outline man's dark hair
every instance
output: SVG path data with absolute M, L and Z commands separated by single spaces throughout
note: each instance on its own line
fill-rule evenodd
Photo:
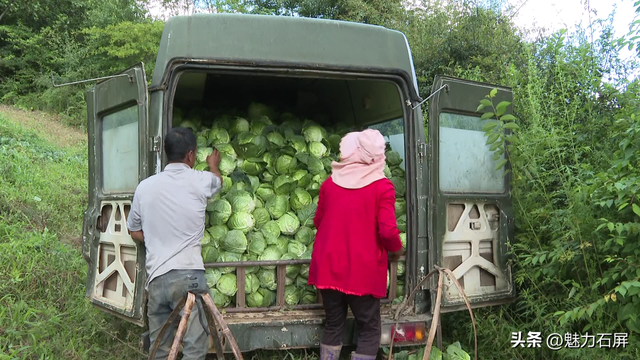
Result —
M 164 146 L 167 158 L 169 162 L 182 162 L 190 150 L 196 151 L 197 147 L 197 140 L 195 135 L 191 129 L 183 127 L 177 127 L 171 129 L 165 137 Z

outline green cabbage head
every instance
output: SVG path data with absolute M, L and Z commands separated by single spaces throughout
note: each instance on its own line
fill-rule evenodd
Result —
M 224 295 L 231 297 L 235 295 L 237 291 L 237 279 L 235 274 L 229 273 L 221 276 L 216 285 L 217 290 Z
M 279 226 L 282 234 L 289 235 L 295 235 L 300 226 L 300 222 L 298 218 L 294 212 L 288 212 L 277 220 Z
M 242 254 L 247 248 L 247 239 L 245 235 L 242 231 L 238 230 L 230 230 L 224 238 L 221 245 L 224 250 L 235 253 Z

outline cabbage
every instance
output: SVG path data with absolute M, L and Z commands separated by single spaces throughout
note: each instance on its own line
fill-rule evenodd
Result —
M 222 175 L 229 176 L 236 169 L 237 163 L 234 159 L 227 155 L 221 155 L 221 160 L 219 165 L 219 169 Z
M 216 307 L 223 308 L 229 305 L 230 303 L 230 298 L 214 288 L 210 289 L 210 294 L 216 306 Z
M 222 294 L 230 297 L 235 296 L 237 289 L 237 279 L 235 274 L 228 273 L 221 276 L 218 281 L 216 285 L 216 289 Z
M 302 265 L 301 267 L 300 276 L 306 279 L 308 279 L 310 266 L 308 265 Z
M 222 187 L 221 189 L 221 193 L 226 193 L 230 191 L 233 185 L 233 182 L 231 178 L 223 175 L 222 177 L 223 181 Z
M 322 143 L 320 142 L 312 142 L 308 145 L 309 147 L 309 153 L 319 159 L 324 157 L 328 154 L 328 150 L 326 146 Z
M 281 155 L 277 160 L 275 165 L 276 173 L 281 175 L 295 172 L 297 165 L 297 160 L 295 157 L 287 155 Z
M 224 225 L 213 225 L 207 229 L 207 231 L 210 235 L 211 239 L 211 243 L 216 247 L 219 247 L 222 242 L 222 241 L 227 234 L 228 232 L 228 228 Z
M 198 148 L 196 157 L 198 162 L 206 162 L 207 157 L 213 153 L 213 148 L 207 147 L 201 147 L 203 148 Z
M 294 278 L 300 273 L 301 265 L 287 265 L 286 268 L 286 277 L 290 278 Z M 280 260 L 294 260 L 295 258 L 292 254 L 288 253 L 283 255 L 282 256 Z
M 261 183 L 256 190 L 256 195 L 265 202 L 269 200 L 273 197 L 275 196 L 275 191 L 273 190 L 273 186 L 269 184 Z
M 287 175 L 281 175 L 276 177 L 274 181 L 274 189 L 277 195 L 285 195 L 290 193 L 294 188 L 297 182 L 293 178 Z
M 251 132 L 256 135 L 260 135 L 263 134 L 264 130 L 270 125 L 272 125 L 272 122 L 268 116 L 262 116 L 256 120 L 252 120 L 250 123 Z
M 259 280 L 260 287 L 273 291 L 277 290 L 277 280 L 276 271 L 274 270 L 263 268 L 258 271 L 257 276 Z
M 312 198 L 308 192 L 300 188 L 297 188 L 292 192 L 290 201 L 292 209 L 296 211 L 300 210 L 306 206 L 312 203 Z
M 396 197 L 400 198 L 404 196 L 406 191 L 406 182 L 405 178 L 395 177 L 393 177 L 389 180 L 391 180 L 393 184 L 395 189 Z
M 330 134 L 327 139 L 331 147 L 331 151 L 334 153 L 339 153 L 340 141 L 341 143 L 342 137 L 338 134 Z
M 217 248 L 213 246 L 208 245 L 203 247 L 201 252 L 204 264 L 205 263 L 209 263 L 216 262 L 219 256 L 219 253 Z
M 277 195 L 269 200 L 266 204 L 266 209 L 270 212 L 271 218 L 275 219 L 279 219 L 286 214 L 289 210 L 289 200 L 287 196 L 283 195 Z
M 385 177 L 389 179 L 392 177 L 392 174 L 390 169 L 388 165 L 389 164 L 385 164 L 384 173 Z
M 253 217 L 250 213 L 246 212 L 234 212 L 230 217 L 227 224 L 230 230 L 239 230 L 246 234 L 254 228 L 254 222 L 255 222 Z
M 273 245 L 277 242 L 276 241 L 281 234 L 280 228 L 277 222 L 272 220 L 270 221 L 269 221 L 262 227 L 261 231 L 268 245 Z
M 397 283 L 396 294 L 397 298 L 403 298 L 405 294 L 405 284 L 404 282 L 399 280 Z
M 405 263 L 403 262 L 398 262 L 397 273 L 398 276 L 403 276 L 405 273 Z
M 274 130 L 269 132 L 268 132 L 266 136 L 269 142 L 279 148 L 283 147 L 285 144 L 285 138 L 278 131 Z
M 288 253 L 293 255 L 295 258 L 299 258 L 304 254 L 307 249 L 307 247 L 301 243 L 294 240 L 288 243 Z
M 249 122 L 245 119 L 240 117 L 236 117 L 236 118 L 232 120 L 230 125 L 229 134 L 232 138 L 239 134 L 245 133 L 250 131 L 250 126 Z
M 275 302 L 276 298 L 276 294 L 272 291 L 265 288 L 259 288 L 257 292 L 252 293 L 247 296 L 247 307 L 268 307 L 272 306 Z
M 230 138 L 229 134 L 225 129 L 219 128 L 213 127 L 215 128 L 212 128 L 208 135 L 209 144 L 210 143 L 212 143 L 220 152 L 220 145 L 227 144 L 230 142 Z
M 405 176 L 406 175 L 404 170 L 398 167 L 394 168 L 391 171 L 393 177 L 400 177 L 404 178 Z
M 222 274 L 219 269 L 215 269 L 209 268 L 205 270 L 205 277 L 207 284 L 210 289 L 214 289 L 218 281 L 222 275 Z
M 401 215 L 397 220 L 397 225 L 398 229 L 402 232 L 406 232 L 406 215 Z
M 210 243 L 212 239 L 211 236 L 208 231 L 204 231 L 203 237 L 201 240 L 201 246 L 202 246 L 206 245 Z M 205 222 L 206 224 L 206 221 Z
M 242 261 L 258 261 L 258 255 L 249 253 L 249 255 L 245 254 L 242 255 L 241 260 Z M 248 266 L 250 267 L 245 267 L 245 272 L 246 274 L 257 273 L 260 267 L 258 266 Z
M 247 159 L 260 157 L 268 150 L 269 146 L 269 142 L 266 136 L 258 135 L 248 132 L 244 133 L 238 134 L 237 139 L 237 150 L 238 154 L 243 158 Z
M 280 254 L 284 254 L 288 252 L 288 246 L 289 242 L 291 239 L 285 235 L 281 235 L 276 241 L 276 243 L 277 244 L 273 245 Z
M 406 214 L 406 203 L 404 199 L 396 199 L 395 206 L 395 214 L 397 218 Z
M 278 250 L 278 249 L 275 245 L 271 245 L 267 247 L 266 247 L 264 251 L 259 255 L 258 260 L 261 261 L 276 261 L 280 259 L 283 253 L 282 251 Z M 276 266 L 274 265 L 269 265 L 267 266 L 263 266 L 264 269 L 272 270 L 276 268 Z
M 317 303 L 317 293 L 314 291 L 305 290 L 301 299 L 301 303 L 304 304 L 313 304 Z
M 271 220 L 271 216 L 269 212 L 266 208 L 262 207 L 259 207 L 254 210 L 252 214 L 255 222 L 255 228 L 259 229 L 269 221 Z
M 206 163 L 196 163 L 193 169 L 199 171 L 207 171 L 208 169 L 208 164 Z
M 307 126 L 303 131 L 303 133 L 305 141 L 310 143 L 315 142 L 320 142 L 324 139 L 326 132 L 321 126 L 313 124 L 314 125 Z
M 300 227 L 300 222 L 298 218 L 294 212 L 288 212 L 277 220 L 281 233 L 287 235 L 294 235 Z
M 232 206 L 227 200 L 223 199 L 217 199 L 207 205 L 207 211 L 211 212 L 210 225 L 222 225 L 226 224 L 230 217 L 232 213 Z
M 252 231 L 247 235 L 248 247 L 248 251 L 250 254 L 259 255 L 263 253 L 267 245 L 264 235 L 260 232 L 256 231 Z
M 236 253 L 241 254 L 247 249 L 247 239 L 245 235 L 242 231 L 238 230 L 230 230 L 224 238 L 221 245 L 224 250 Z
M 225 144 L 227 143 L 221 144 L 215 144 L 214 142 L 214 147 L 218 150 L 221 156 L 224 155 L 233 160 L 237 160 L 237 154 L 235 150 L 231 144 Z
M 299 302 L 299 298 L 298 289 L 293 285 L 289 285 L 285 287 L 285 303 L 288 305 L 293 306 L 298 304 Z
M 392 151 L 388 151 L 385 153 L 386 161 L 391 167 L 400 165 L 402 163 L 402 159 L 399 153 L 391 150 Z
M 400 238 L 402 245 L 403 249 L 407 250 L 406 249 L 406 233 L 400 233 Z
M 244 162 L 239 163 L 239 168 L 244 172 L 249 175 L 257 176 L 257 175 L 261 174 L 264 169 L 263 168 L 263 163 L 261 162 L 255 162 L 247 160 L 242 161 Z
M 308 245 L 312 242 L 314 241 L 315 236 L 314 232 L 312 228 L 305 226 L 303 226 L 296 232 L 295 236 L 295 240 L 300 243 L 304 245 Z
M 241 255 L 237 253 L 231 252 L 221 252 L 216 262 L 236 262 L 241 261 Z M 218 269 L 224 274 L 230 273 L 235 271 L 237 269 L 234 267 L 224 267 Z
M 295 153 L 308 153 L 308 148 L 306 143 L 304 137 L 295 135 L 288 137 L 288 141 L 294 149 Z
M 260 286 L 260 282 L 256 274 L 246 274 L 245 279 L 245 294 L 250 294 L 258 291 L 258 290 Z
M 254 211 L 256 205 L 253 197 L 247 192 L 239 191 L 229 196 L 233 212 L 241 212 L 250 213 Z
M 208 143 L 208 139 L 204 136 L 202 135 L 198 135 L 196 138 L 196 146 L 199 148 L 203 148 L 207 146 L 209 142 Z

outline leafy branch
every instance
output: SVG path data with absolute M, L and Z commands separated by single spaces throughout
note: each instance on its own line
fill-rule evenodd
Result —
M 503 169 L 509 161 L 512 165 L 520 165 L 521 160 L 512 155 L 514 152 L 514 145 L 517 140 L 514 133 L 520 128 L 516 122 L 517 118 L 511 114 L 506 114 L 507 109 L 512 103 L 508 101 L 502 101 L 495 105 L 494 100 L 498 92 L 495 87 L 484 99 L 480 100 L 480 104 L 476 111 L 479 112 L 489 107 L 489 111 L 483 113 L 480 120 L 490 120 L 494 118 L 496 121 L 487 122 L 483 129 L 487 138 L 486 145 L 490 145 L 490 151 L 494 152 L 493 160 L 498 162 L 495 167 L 495 170 Z M 504 177 L 511 171 L 508 168 L 504 173 Z

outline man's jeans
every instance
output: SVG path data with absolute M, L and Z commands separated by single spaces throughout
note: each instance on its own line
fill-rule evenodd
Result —
M 168 330 L 164 339 L 157 339 L 161 328 L 164 324 L 173 310 L 189 291 L 200 289 L 209 291 L 205 278 L 203 270 L 173 270 L 156 278 L 149 284 L 148 293 L 148 309 L 147 314 L 149 322 L 149 331 L 151 348 L 157 340 L 161 342 L 158 348 L 155 359 L 167 359 L 175 335 L 177 324 Z M 184 360 L 204 360 L 209 348 L 209 340 L 200 322 L 197 304 L 194 305 L 183 340 L 183 347 L 182 351 Z

